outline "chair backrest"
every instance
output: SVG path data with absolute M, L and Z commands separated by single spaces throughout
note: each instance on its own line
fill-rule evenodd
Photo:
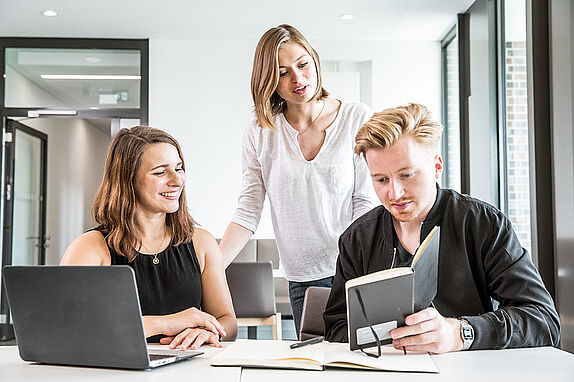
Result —
M 229 264 L 226 270 L 226 276 L 235 311 L 237 318 L 261 318 L 270 316 L 276 313 L 274 286 L 272 266 L 272 262 L 238 262 Z
M 309 287 L 306 291 L 304 300 L 299 337 L 301 341 L 315 337 L 324 335 L 325 329 L 323 318 L 323 313 L 324 313 L 331 288 L 317 287 Z
M 279 255 L 278 250 L 275 239 L 257 239 L 257 262 L 264 262 L 271 261 L 273 265 L 273 268 L 278 269 L 279 267 Z

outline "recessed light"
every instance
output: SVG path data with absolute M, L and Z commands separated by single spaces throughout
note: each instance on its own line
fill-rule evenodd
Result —
M 349 14 L 344 14 L 339 16 L 340 20 L 346 21 L 350 20 L 354 18 L 354 16 Z
M 90 63 L 97 63 L 101 61 L 100 58 L 96 57 L 86 57 L 85 60 Z
M 43 13 L 42 14 L 47 17 L 54 17 L 58 16 L 58 13 L 56 11 L 52 10 L 45 10 L 41 12 Z

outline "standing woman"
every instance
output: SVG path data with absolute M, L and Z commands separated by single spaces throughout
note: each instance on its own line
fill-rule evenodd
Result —
M 113 140 L 108 155 L 103 179 L 93 204 L 93 216 L 99 227 L 81 235 L 68 247 L 61 261 L 61 265 L 129 265 L 135 272 L 146 337 L 153 340 L 161 338 L 161 343 L 185 350 L 189 347 L 196 349 L 205 342 L 220 347 L 220 339 L 233 340 L 238 329 L 229 292 L 226 282 L 220 251 L 215 240 L 207 231 L 197 228 L 187 209 L 185 194 L 185 168 L 180 147 L 175 139 L 163 131 L 149 127 L 140 126 L 120 130 Z
M 322 86 L 319 56 L 301 33 L 291 25 L 281 25 L 266 31 L 256 47 L 251 80 L 251 91 L 254 102 L 255 122 L 246 129 L 242 147 L 243 181 L 237 210 L 222 239 L 220 246 L 227 266 L 234 259 L 255 231 L 259 222 L 265 196 L 269 196 L 273 225 L 282 269 L 289 282 L 289 293 L 296 331 L 298 336 L 305 290 L 310 286 L 331 286 L 335 270 L 338 237 L 353 220 L 372 209 L 375 198 L 364 161 L 353 152 L 356 131 L 372 116 L 372 111 L 363 104 L 348 104 L 328 97 L 328 93 Z

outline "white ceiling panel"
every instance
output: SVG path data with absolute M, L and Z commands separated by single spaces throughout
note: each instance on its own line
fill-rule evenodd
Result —
M 292 0 L 288 1 L 268 0 L 108 0 L 0 0 L 0 36 L 31 37 L 135 38 L 236 39 L 257 39 L 265 30 L 282 23 L 289 23 L 300 29 L 310 39 L 359 40 L 440 40 L 455 22 L 457 14 L 465 11 L 474 0 Z M 47 8 L 59 12 L 58 17 L 45 17 L 40 13 Z M 355 17 L 347 22 L 339 19 L 341 14 L 350 14 Z

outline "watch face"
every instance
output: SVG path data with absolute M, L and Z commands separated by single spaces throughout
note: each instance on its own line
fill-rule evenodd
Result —
M 467 322 L 463 320 L 459 320 L 461 327 L 461 337 L 463 341 L 463 345 L 462 350 L 468 350 L 472 344 L 474 340 L 474 330 L 472 326 Z
M 472 340 L 474 339 L 474 335 L 472 327 L 468 327 L 467 325 L 463 326 L 462 329 L 462 335 L 464 340 Z

